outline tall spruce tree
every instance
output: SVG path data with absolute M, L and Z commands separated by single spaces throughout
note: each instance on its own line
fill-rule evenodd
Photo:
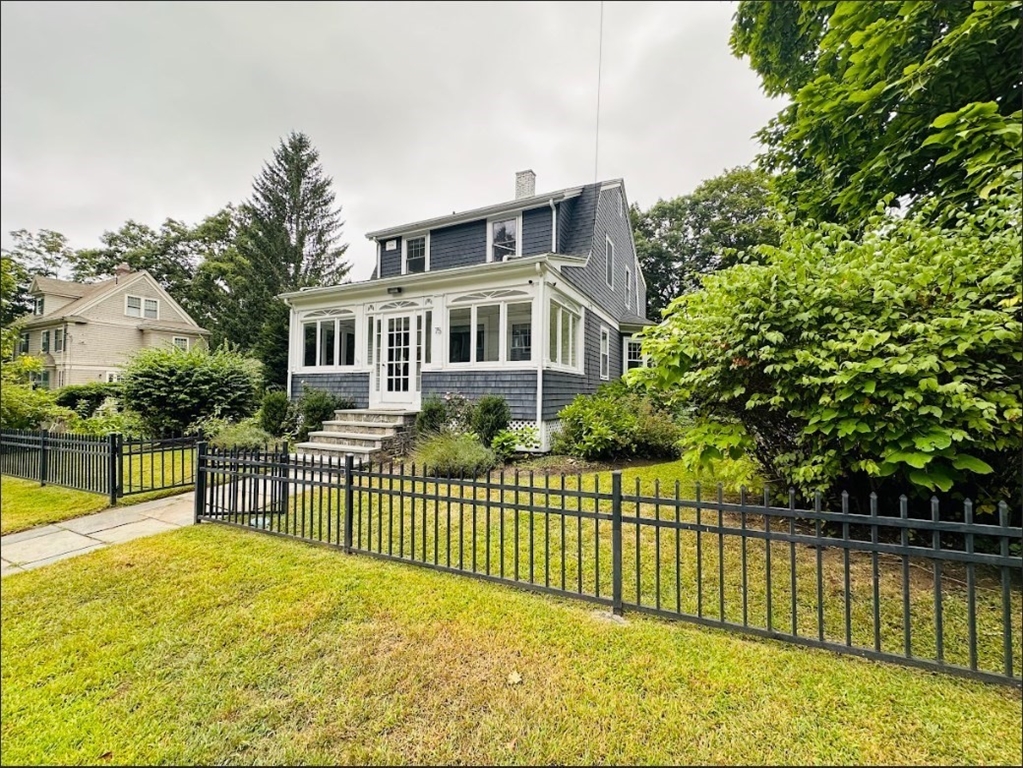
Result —
M 267 383 L 282 385 L 286 381 L 288 337 L 287 314 L 276 295 L 304 287 L 340 283 L 348 274 L 351 265 L 343 258 L 348 245 L 340 243 L 342 229 L 341 206 L 336 206 L 331 178 L 325 174 L 319 162 L 319 154 L 305 134 L 293 131 L 280 143 L 254 183 L 252 198 L 241 208 L 245 221 L 238 240 L 238 250 L 242 266 L 239 277 L 244 295 L 244 311 L 251 321 L 249 337 L 238 341 L 252 348 L 264 365 L 264 377 Z

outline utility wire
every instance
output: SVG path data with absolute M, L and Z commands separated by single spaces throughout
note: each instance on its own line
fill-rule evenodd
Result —
M 603 14 L 604 16 L 604 5 L 603 0 L 601 0 L 600 5 L 599 39 L 598 48 L 598 69 L 596 111 L 595 142 L 594 177 L 594 183 L 598 182 L 599 140 L 600 108 L 601 75 L 602 65 Z

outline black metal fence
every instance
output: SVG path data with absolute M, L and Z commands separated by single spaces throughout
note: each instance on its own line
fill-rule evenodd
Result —
M 1021 594 L 1023 529 L 1010 525 L 1007 505 L 980 511 L 965 501 L 963 522 L 940 521 L 936 499 L 922 517 L 900 498 L 898 516 L 879 515 L 876 498 L 867 514 L 822 510 L 819 498 L 811 509 L 798 508 L 791 492 L 786 506 L 771 505 L 768 494 L 756 504 L 742 494 L 728 501 L 720 487 L 707 499 L 697 485 L 692 498 L 682 499 L 679 484 L 664 489 L 657 483 L 625 489 L 620 471 L 610 476 L 502 474 L 490 479 L 434 477 L 412 466 L 355 466 L 350 456 L 344 465 L 310 457 L 290 458 L 284 451 L 210 452 L 200 443 L 196 492 L 196 520 L 237 525 L 357 552 L 606 605 L 616 613 L 631 610 L 888 661 L 1019 686 L 1023 605 Z
M 55 485 L 108 495 L 112 504 L 124 496 L 192 486 L 195 480 L 195 447 L 198 439 L 191 437 L 151 439 L 127 438 L 117 434 L 98 436 L 70 433 L 51 433 L 44 431 L 2 430 L 0 434 L 0 474 L 38 481 L 42 485 Z

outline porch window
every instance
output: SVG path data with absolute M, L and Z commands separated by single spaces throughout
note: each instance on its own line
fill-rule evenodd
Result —
M 550 311 L 549 357 L 552 363 L 578 369 L 579 347 L 578 336 L 581 327 L 580 315 L 557 302 L 551 300 Z
M 532 357 L 532 303 L 527 303 L 508 304 L 507 317 L 507 325 L 508 329 L 507 338 L 508 347 L 507 354 L 507 359 L 511 361 L 529 361 Z
M 448 345 L 449 363 L 473 363 L 522 362 L 532 360 L 532 302 L 478 303 L 470 307 L 454 307 L 449 310 Z
M 476 306 L 476 346 L 474 362 L 498 362 L 500 357 L 500 304 Z
M 470 332 L 472 308 L 451 309 L 449 316 L 449 363 L 466 363 L 471 362 Z
M 303 322 L 303 366 L 310 367 L 351 366 L 355 364 L 355 318 L 332 318 Z

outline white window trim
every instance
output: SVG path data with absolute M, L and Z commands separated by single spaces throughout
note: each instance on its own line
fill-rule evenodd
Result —
M 564 310 L 576 317 L 575 339 L 576 361 L 575 366 L 553 360 L 550 355 L 550 327 L 544 328 L 544 359 L 545 365 L 548 369 L 577 374 L 585 374 L 585 312 L 584 308 L 574 309 L 554 296 L 548 298 L 548 308 L 547 312 L 548 322 L 555 322 L 551 304 L 556 304 L 560 310 Z M 561 322 L 558 318 L 559 329 L 557 335 L 559 353 L 561 348 Z M 560 311 L 557 316 L 560 318 Z
M 605 277 L 608 288 L 614 289 L 614 271 L 615 251 L 614 244 L 609 236 L 605 235 Z M 608 257 L 608 246 L 610 246 L 610 260 Z M 610 280 L 606 279 L 610 276 Z
M 53 353 L 63 353 L 66 346 L 66 331 L 62 328 L 58 328 L 53 330 Z M 59 344 L 57 343 L 59 338 Z
M 51 349 L 51 343 L 50 330 L 48 329 L 41 332 L 40 341 L 40 352 L 45 353 L 49 353 Z
M 610 330 L 602 325 L 600 331 L 599 366 L 600 379 L 605 381 L 610 380 L 611 357 L 610 354 Z
M 626 267 L 625 272 L 626 277 L 625 282 L 625 302 L 626 308 L 631 309 L 632 307 L 632 289 L 633 285 L 632 274 L 632 270 L 628 267 Z
M 443 362 L 439 365 L 437 359 L 437 344 L 432 345 L 431 351 L 434 361 L 430 366 L 429 370 L 446 369 L 462 370 L 467 369 L 530 369 L 536 366 L 536 313 L 533 299 L 525 295 L 521 297 L 509 297 L 502 299 L 482 298 L 474 302 L 461 304 L 449 303 L 445 310 L 444 324 L 445 334 Z M 499 306 L 498 351 L 498 360 L 476 360 L 476 350 L 475 337 L 470 335 L 470 361 L 466 362 L 450 362 L 451 311 L 470 309 L 470 334 L 474 332 L 481 323 L 484 327 L 484 338 L 489 337 L 490 323 L 488 318 L 478 319 L 478 306 Z M 530 304 L 530 321 L 532 338 L 529 359 L 511 361 L 508 355 L 511 331 L 508 320 L 508 308 L 510 304 Z
M 641 343 L 641 340 L 633 336 L 628 336 L 623 338 L 622 355 L 622 372 L 623 376 L 629 369 L 628 367 L 629 357 L 629 346 L 630 342 L 635 343 Z M 649 363 L 649 356 L 645 354 L 641 354 L 642 367 L 648 367 Z
M 37 296 L 33 298 L 32 316 L 42 316 L 45 312 L 45 296 Z
M 24 331 L 19 334 L 18 347 L 18 354 L 28 354 L 31 345 L 30 332 Z
M 515 257 L 520 257 L 522 253 L 522 215 L 520 211 L 519 213 L 512 215 L 507 215 L 495 216 L 487 219 L 487 236 L 486 261 L 489 263 L 493 262 L 493 223 L 511 220 L 516 220 L 516 248 Z
M 136 318 L 143 320 L 159 320 L 161 315 L 161 310 L 160 306 L 161 302 L 160 298 L 144 297 L 139 295 L 129 294 L 125 294 L 124 301 L 124 316 Z M 156 302 L 156 318 L 149 318 L 145 316 L 146 302 L 151 301 Z M 128 312 L 128 299 L 139 299 L 139 315 L 133 315 Z
M 410 239 L 418 239 L 423 238 L 425 241 L 425 268 L 424 272 L 430 272 L 430 231 L 423 233 L 404 236 L 401 242 L 401 274 L 404 275 L 410 274 L 407 268 L 407 244 Z M 421 273 L 411 273 L 415 275 Z
M 120 381 L 121 377 L 121 371 L 106 371 L 105 374 L 105 379 L 107 383 L 111 383 L 115 382 Z
M 188 337 L 178 336 L 174 336 L 172 339 L 172 344 L 183 351 L 188 351 L 190 347 L 190 340 Z M 179 340 L 185 342 L 184 347 L 180 347 L 178 344 Z
M 306 316 L 299 319 L 298 324 L 300 331 L 298 337 L 299 347 L 298 364 L 297 371 L 305 373 L 344 372 L 360 372 L 370 369 L 366 366 L 359 364 L 359 335 L 361 324 L 359 317 L 349 311 L 328 316 Z M 331 322 L 335 323 L 334 355 L 335 363 L 331 365 L 320 364 L 321 343 L 320 343 L 322 324 Z M 342 349 L 341 336 L 339 328 L 340 321 L 354 321 L 354 341 L 353 364 L 347 365 L 340 362 Z M 316 362 L 308 366 L 305 361 L 305 327 L 309 324 L 316 324 Z

